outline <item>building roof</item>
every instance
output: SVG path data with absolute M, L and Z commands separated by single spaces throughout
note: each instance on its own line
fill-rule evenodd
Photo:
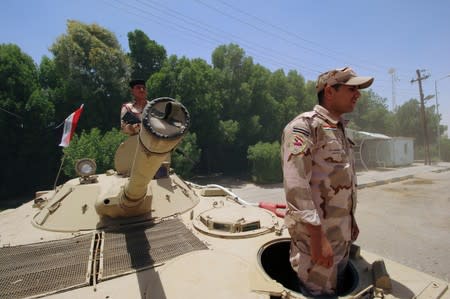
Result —
M 373 133 L 362 131 L 358 131 L 351 129 L 346 129 L 347 132 L 349 136 L 353 139 L 391 139 L 393 138 L 386 135 L 378 133 Z

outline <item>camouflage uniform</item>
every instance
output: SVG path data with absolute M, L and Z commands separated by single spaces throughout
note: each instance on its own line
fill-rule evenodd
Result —
M 353 142 L 346 137 L 343 123 L 343 119 L 336 119 L 323 106 L 315 105 L 314 110 L 299 115 L 286 126 L 283 133 L 281 152 L 284 180 L 284 185 L 288 209 L 285 221 L 292 239 L 290 257 L 291 265 L 296 271 L 301 282 L 312 295 L 335 293 L 338 274 L 344 270 L 347 265 L 356 200 L 356 179 L 352 148 Z M 310 238 L 305 223 L 309 223 L 313 225 L 321 225 L 322 230 L 333 248 L 334 256 L 332 268 L 328 268 L 312 263 L 310 255 Z

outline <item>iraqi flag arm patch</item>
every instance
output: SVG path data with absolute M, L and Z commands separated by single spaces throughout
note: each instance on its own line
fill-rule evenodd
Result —
M 287 143 L 287 149 L 289 153 L 289 160 L 293 154 L 295 156 L 300 154 L 304 154 L 308 148 L 309 142 L 309 140 L 304 137 L 304 136 L 297 133 L 298 134 L 292 134 L 288 137 L 286 141 Z

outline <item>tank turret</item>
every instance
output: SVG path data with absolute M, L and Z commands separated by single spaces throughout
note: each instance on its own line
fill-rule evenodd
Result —
M 151 196 L 148 195 L 148 185 L 150 181 L 154 176 L 163 162 L 170 158 L 170 153 L 181 140 L 187 131 L 190 120 L 189 114 L 185 107 L 180 103 L 170 98 L 159 98 L 152 101 L 144 108 L 140 132 L 134 153 L 130 153 L 129 150 L 117 152 L 125 157 L 116 157 L 116 160 L 126 159 L 130 162 L 129 157 L 133 157 L 130 172 L 130 177 L 129 182 L 125 185 L 117 196 L 110 198 L 98 198 L 95 207 L 98 214 L 102 216 L 117 217 L 127 217 L 145 214 L 151 211 Z
M 198 199 L 184 182 L 175 174 L 169 175 L 169 168 L 170 154 L 187 132 L 190 122 L 190 117 L 186 108 L 180 103 L 170 98 L 165 97 L 155 99 L 149 102 L 143 111 L 140 134 L 128 137 L 118 148 L 115 157 L 115 169 L 99 175 L 95 175 L 95 161 L 88 159 L 81 159 L 76 167 L 79 178 L 70 180 L 53 191 L 45 193 L 41 196 L 40 212 L 33 217 L 33 224 L 44 230 L 73 232 L 84 230 L 112 227 L 139 220 L 130 218 L 137 216 L 147 220 L 157 217 L 164 217 L 189 210 L 198 203 Z M 165 175 L 153 179 L 161 167 Z

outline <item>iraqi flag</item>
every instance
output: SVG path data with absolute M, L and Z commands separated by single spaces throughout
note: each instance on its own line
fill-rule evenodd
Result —
M 68 116 L 65 120 L 63 134 L 61 141 L 60 145 L 58 146 L 66 147 L 68 146 L 72 138 L 79 119 L 81 114 L 82 113 L 84 104 L 82 104 L 79 109 L 78 109 Z

